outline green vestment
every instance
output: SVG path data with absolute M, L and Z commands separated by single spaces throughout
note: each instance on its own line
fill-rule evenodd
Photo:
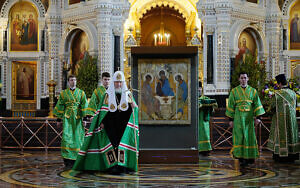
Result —
M 209 122 L 210 120 L 210 116 L 213 110 L 213 108 L 215 108 L 218 106 L 216 100 L 214 99 L 210 99 L 210 98 L 205 96 L 201 96 L 200 98 L 199 96 L 199 113 L 198 140 L 198 152 L 207 151 L 213 150 L 212 149 L 210 141 L 210 126 Z
M 269 149 L 275 153 L 273 154 L 277 154 L 281 157 L 285 157 L 289 154 L 295 154 L 300 152 L 300 144 L 298 138 L 298 126 L 296 118 L 296 96 L 295 92 L 289 89 L 282 89 L 275 92 L 275 96 L 272 99 L 272 103 L 271 105 L 273 114 L 268 145 L 268 149 Z
M 84 133 L 84 128 L 82 124 L 82 119 L 86 114 L 88 104 L 85 93 L 77 88 L 73 91 L 69 90 L 71 89 L 66 89 L 61 92 L 57 103 L 54 109 L 53 114 L 59 118 L 63 119 L 63 131 L 61 145 L 61 151 L 62 157 L 67 159 L 76 160 L 77 154 L 83 142 L 85 131 Z
M 99 86 L 101 87 L 96 88 L 93 93 L 89 102 L 87 114 L 93 116 L 98 109 L 99 108 L 102 106 L 99 106 L 101 101 L 105 94 L 106 90 L 104 86 Z
M 252 159 L 258 158 L 259 154 L 258 151 L 258 147 L 255 132 L 254 121 L 254 117 L 260 116 L 265 113 L 257 92 L 253 87 L 247 86 L 245 89 L 240 86 L 236 86 L 230 93 L 228 103 L 226 110 L 226 116 L 234 119 L 233 132 L 232 131 L 233 137 L 233 147 L 231 151 L 233 155 L 233 157 L 237 158 Z
M 106 96 L 103 103 L 101 101 L 101 107 L 96 113 L 93 119 L 90 127 L 88 132 L 86 133 L 84 142 L 80 150 L 76 161 L 72 169 L 78 171 L 91 170 L 100 171 L 104 171 L 112 167 L 117 165 L 121 166 L 126 167 L 132 170 L 137 171 L 138 162 L 139 140 L 138 112 L 137 104 L 133 109 L 130 116 L 119 144 L 117 147 L 117 151 L 113 146 L 106 132 L 106 130 L 101 128 L 100 125 L 103 121 L 109 110 L 108 105 L 108 100 Z M 131 102 L 135 104 L 133 97 L 129 95 Z M 115 151 L 119 152 L 116 155 Z

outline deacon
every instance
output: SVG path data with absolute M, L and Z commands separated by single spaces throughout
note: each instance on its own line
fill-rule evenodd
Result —
M 90 116 L 93 116 L 98 109 L 99 108 L 99 104 L 102 103 L 103 100 L 105 95 L 106 90 L 108 87 L 110 79 L 110 73 L 106 72 L 103 72 L 101 76 L 101 85 L 97 88 L 94 91 L 89 102 L 88 108 L 88 112 L 86 113 Z
M 84 139 L 84 127 L 82 122 L 82 118 L 86 115 L 88 104 L 85 93 L 81 90 L 76 87 L 76 77 L 73 75 L 69 75 L 68 80 L 69 88 L 64 90 L 61 92 L 57 103 L 54 109 L 53 114 L 58 117 L 58 125 L 60 125 L 62 118 L 63 126 L 63 131 L 61 145 L 61 154 L 64 160 L 65 165 L 67 168 L 72 167 L 76 159 L 78 151 L 79 151 Z
M 105 171 L 114 174 L 126 173 L 132 171 L 137 171 L 137 166 L 139 143 L 138 111 L 138 108 L 131 93 L 127 88 L 123 72 L 118 71 L 113 74 L 113 79 L 109 86 L 100 109 L 96 112 L 88 132 L 86 133 L 84 142 L 79 153 L 76 161 L 73 167 L 73 170 L 82 171 L 86 170 Z
M 248 74 L 245 72 L 240 72 L 239 77 L 240 85 L 232 89 L 229 96 L 228 105 L 226 109 L 226 116 L 228 116 L 230 120 L 229 125 L 233 127 L 233 147 L 231 151 L 234 158 L 240 159 L 239 160 L 241 168 L 250 164 L 254 163 L 254 160 L 259 157 L 258 148 L 255 132 L 254 121 L 257 126 L 260 122 L 261 124 L 260 116 L 265 113 L 257 92 L 256 90 L 248 85 Z
M 296 93 L 292 90 L 287 87 L 287 82 L 286 78 L 284 74 L 280 74 L 275 77 L 280 89 L 280 90 L 276 91 L 274 96 L 272 97 L 271 110 L 273 113 L 268 145 L 268 149 L 272 151 L 274 160 L 280 162 L 293 162 L 299 159 L 300 145 L 298 138 L 298 126 L 296 116 Z
M 209 120 L 210 122 L 210 117 L 214 109 L 218 107 L 218 105 L 216 99 L 212 99 L 206 96 L 200 94 L 200 92 L 202 88 L 202 84 L 199 80 L 199 99 L 198 97 L 199 105 L 199 113 L 198 132 L 198 150 L 200 155 L 204 156 L 208 156 L 210 152 L 212 149 L 210 141 L 210 127 Z

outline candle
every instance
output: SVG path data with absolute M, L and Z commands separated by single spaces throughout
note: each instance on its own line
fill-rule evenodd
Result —
M 158 38 L 159 42 L 160 45 L 162 41 L 160 40 L 162 39 L 161 34 L 158 34 Z
M 157 84 L 156 76 L 154 76 L 154 85 L 155 85 L 154 89 L 156 90 Z M 156 93 L 155 90 L 154 93 Z
M 157 34 L 154 34 L 154 44 L 156 47 L 157 43 Z
M 51 75 L 50 80 L 54 80 L 54 59 L 51 59 Z

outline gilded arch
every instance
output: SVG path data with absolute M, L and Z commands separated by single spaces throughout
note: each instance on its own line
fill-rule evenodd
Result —
M 124 34 L 125 32 L 125 38 L 127 38 L 129 34 L 129 29 L 131 29 L 132 33 L 135 37 L 135 38 L 139 39 L 140 34 L 141 30 L 140 20 L 147 11 L 150 10 L 155 7 L 168 6 L 171 8 L 175 9 L 177 11 L 182 15 L 186 22 L 186 33 L 192 36 L 195 33 L 194 28 L 197 27 L 198 29 L 201 28 L 201 22 L 197 14 L 198 10 L 197 11 L 196 2 L 199 0 L 167 0 L 163 1 L 157 0 L 159 1 L 153 0 L 132 0 L 131 2 L 130 0 L 131 6 L 129 14 L 129 18 L 126 20 L 124 30 L 125 28 Z M 198 33 L 199 37 L 202 33 Z

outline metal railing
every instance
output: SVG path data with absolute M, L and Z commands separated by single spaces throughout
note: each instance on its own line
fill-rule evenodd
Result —
M 23 151 L 25 149 L 45 149 L 46 153 L 50 149 L 59 149 L 62 136 L 62 127 L 57 127 L 56 122 L 57 118 L 41 118 L 43 117 L 35 118 L 26 118 L 22 117 L 18 118 L 8 117 L 0 117 L 0 148 L 3 149 L 7 148 L 20 149 Z M 229 123 L 226 117 L 212 117 L 210 122 L 210 126 L 211 142 L 213 149 L 228 149 L 232 148 L 232 127 L 229 126 Z M 262 123 L 256 126 L 256 134 L 259 147 L 260 150 L 265 149 L 267 143 L 270 130 L 269 129 L 271 122 L 270 118 L 262 118 Z M 88 125 L 88 122 L 83 122 Z
M 56 149 L 60 148 L 60 143 L 62 136 L 62 127 L 56 127 L 56 118 L 27 118 L 21 117 L 19 118 L 0 118 L 0 148 L 3 149 L 7 148 L 20 149 L 22 151 L 25 149 L 45 149 L 46 153 L 50 149 Z
M 229 126 L 229 122 L 227 118 L 225 117 L 212 117 L 210 123 L 210 128 L 211 132 L 210 133 L 211 138 L 211 142 L 213 149 L 231 149 L 233 145 L 232 140 L 232 126 Z M 258 144 L 260 150 L 265 149 L 268 141 L 268 137 L 270 132 L 269 128 L 271 123 L 269 118 L 263 118 L 261 123 L 257 126 L 255 127 L 256 131 L 256 135 Z

